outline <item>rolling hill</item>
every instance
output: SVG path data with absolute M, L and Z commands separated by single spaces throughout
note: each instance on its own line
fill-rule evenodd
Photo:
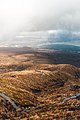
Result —
M 33 120 L 41 120 L 46 119 L 44 120 L 53 119 L 73 119 L 75 120 L 80 118 L 79 114 L 80 108 L 80 69 L 72 65 L 68 64 L 57 64 L 59 65 L 51 64 L 37 64 L 35 65 L 31 63 L 29 67 L 27 67 L 27 62 L 24 67 L 23 65 L 22 71 L 21 69 L 16 69 L 15 71 L 13 66 L 12 69 L 13 70 L 4 72 L 4 69 L 0 75 L 0 119 L 4 119 L 17 120 L 24 120 L 28 119 Z M 20 62 L 19 65 L 20 67 Z

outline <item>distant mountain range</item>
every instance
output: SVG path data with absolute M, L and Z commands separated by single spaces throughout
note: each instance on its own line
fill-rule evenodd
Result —
M 49 44 L 51 45 L 46 45 L 45 48 L 50 49 L 61 51 L 70 52 L 80 52 L 80 46 L 71 45 L 61 44 Z
M 80 46 L 80 33 L 79 31 L 75 31 L 61 30 L 49 30 L 47 31 L 43 31 L 27 32 L 23 32 L 18 35 L 17 35 L 12 39 L 8 39 L 4 41 L 6 42 L 1 41 L 0 43 L 0 47 L 25 47 L 40 48 L 45 48 L 45 47 L 49 48 L 53 49 L 51 48 L 62 50 L 64 48 L 66 50 L 76 50 L 77 48 L 77 51 L 80 51 L 78 46 Z M 57 45 L 54 45 L 55 44 Z M 63 45 L 60 45 L 61 44 Z M 70 46 L 71 45 L 73 46 Z

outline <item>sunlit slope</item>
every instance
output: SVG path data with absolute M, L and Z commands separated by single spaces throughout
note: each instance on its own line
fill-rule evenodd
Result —
M 41 65 L 36 65 L 35 67 L 31 67 L 31 69 L 29 70 L 16 71 L 4 73 L 0 75 L 0 92 L 6 94 L 8 96 L 17 103 L 23 105 L 35 105 L 43 101 L 44 102 L 53 102 L 51 98 L 53 96 L 55 96 L 59 94 L 62 96 L 65 96 L 73 94 L 78 93 L 78 91 L 71 91 L 71 86 L 78 86 L 80 83 L 80 78 L 79 80 L 80 74 L 80 70 L 74 66 L 70 65 L 63 64 L 57 65 L 50 65 L 44 64 L 46 65 L 39 64 Z

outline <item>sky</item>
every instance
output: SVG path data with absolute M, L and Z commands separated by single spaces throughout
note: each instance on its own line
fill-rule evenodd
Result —
M 19 33 L 19 32 L 36 31 L 44 31 L 51 30 L 62 29 L 62 30 L 66 29 L 70 31 L 80 31 L 80 0 L 0 0 L 0 39 L 8 39 L 8 38 L 13 36 Z

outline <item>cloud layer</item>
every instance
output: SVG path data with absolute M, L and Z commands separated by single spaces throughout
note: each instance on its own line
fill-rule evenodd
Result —
M 35 31 L 46 30 L 63 29 L 63 30 L 66 29 L 70 31 L 80 31 L 80 0 L 0 0 L 0 39 L 12 39 L 12 35 L 13 36 L 22 31 L 22 32 L 29 31 Z

